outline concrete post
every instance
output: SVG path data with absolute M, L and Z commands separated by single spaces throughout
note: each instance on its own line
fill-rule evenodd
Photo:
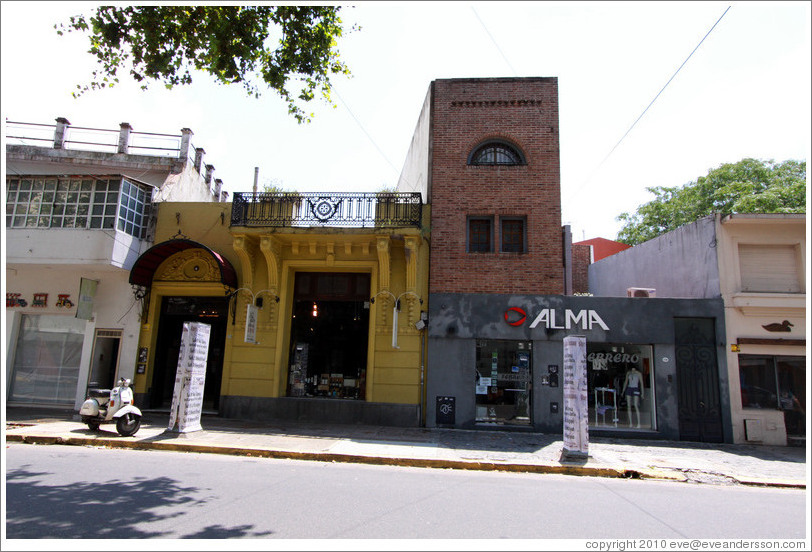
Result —
M 128 153 L 129 141 L 129 136 L 132 129 L 131 124 L 124 122 L 120 124 L 120 129 L 117 152 L 124 154 Z
M 214 170 L 214 166 L 209 164 L 205 165 L 206 169 L 205 181 L 207 185 L 211 186 L 212 177 Z
M 215 188 L 214 193 L 215 201 L 219 202 L 220 200 L 221 193 L 222 189 L 222 180 L 218 178 L 219 179 L 215 179 Z
M 195 148 L 195 152 L 194 167 L 196 171 L 200 174 L 202 174 L 202 162 L 205 152 L 203 148 Z
M 181 130 L 182 136 L 178 155 L 178 159 L 179 159 L 185 164 L 188 158 L 189 154 L 189 150 L 191 143 L 191 137 L 193 136 L 193 132 L 188 128 L 182 128 Z
M 67 128 L 70 124 L 70 123 L 67 119 L 59 116 L 56 120 L 56 126 L 54 136 L 54 140 L 53 147 L 56 149 L 63 149 L 66 136 Z

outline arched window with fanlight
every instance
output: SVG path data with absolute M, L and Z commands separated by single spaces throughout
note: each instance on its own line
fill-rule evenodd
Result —
M 483 142 L 475 148 L 470 154 L 468 158 L 468 164 L 478 166 L 498 166 L 525 165 L 526 161 L 523 153 L 518 147 L 505 141 L 497 140 Z

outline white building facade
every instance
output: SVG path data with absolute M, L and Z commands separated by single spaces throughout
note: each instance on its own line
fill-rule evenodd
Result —
M 224 201 L 219 179 L 212 184 L 213 165 L 202 166 L 204 151 L 191 145 L 192 132 L 184 128 L 179 135 L 134 132 L 129 124 L 123 123 L 118 131 L 75 127 L 60 117 L 54 126 L 7 122 L 5 168 L 6 186 L 5 263 L 4 290 L 6 294 L 5 340 L 6 404 L 29 404 L 78 408 L 90 387 L 109 387 L 120 377 L 134 377 L 141 308 L 129 282 L 129 271 L 138 256 L 151 246 L 154 229 L 153 208 L 162 201 Z

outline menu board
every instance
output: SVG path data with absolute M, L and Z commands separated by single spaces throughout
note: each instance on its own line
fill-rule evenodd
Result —
M 173 431 L 177 425 L 177 431 L 182 432 L 197 431 L 202 429 L 200 421 L 202 412 L 207 360 L 211 325 L 198 322 L 185 322 L 183 328 L 168 428 Z

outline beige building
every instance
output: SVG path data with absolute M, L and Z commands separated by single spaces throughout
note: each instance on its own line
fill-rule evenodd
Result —
M 802 214 L 742 214 L 716 218 L 717 244 L 721 293 L 724 301 L 727 342 L 727 363 L 731 386 L 731 413 L 735 442 L 757 442 L 782 445 L 805 436 L 804 416 L 808 406 L 806 394 L 806 256 L 806 216 Z

